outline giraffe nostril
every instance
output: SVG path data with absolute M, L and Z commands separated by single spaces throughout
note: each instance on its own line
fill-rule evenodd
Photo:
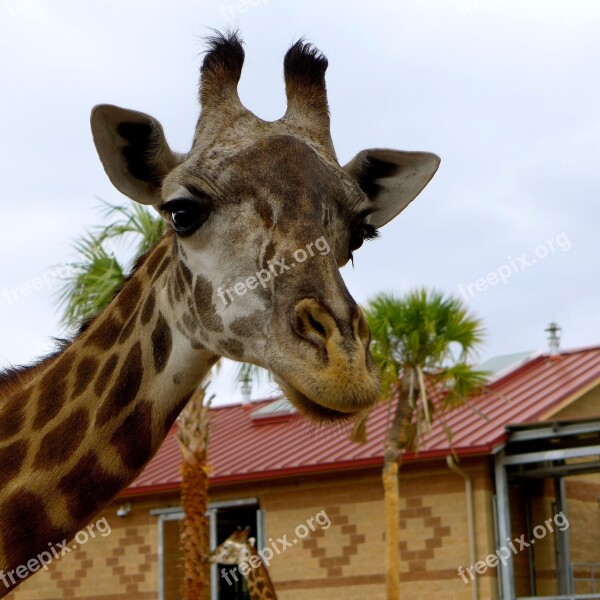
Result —
M 363 312 L 361 308 L 357 306 L 357 313 L 354 319 L 354 331 L 355 337 L 362 341 L 367 347 L 370 343 L 371 339 L 371 333 L 370 329 Z
M 311 327 L 315 330 L 324 338 L 326 337 L 326 331 L 322 324 L 317 321 L 314 316 L 309 314 L 308 317 L 309 323 Z
M 325 344 L 331 336 L 336 326 L 333 318 L 325 308 L 316 301 L 312 299 L 303 299 L 296 304 L 295 309 L 295 316 L 296 316 L 294 329 L 299 336 L 313 342 L 320 344 Z

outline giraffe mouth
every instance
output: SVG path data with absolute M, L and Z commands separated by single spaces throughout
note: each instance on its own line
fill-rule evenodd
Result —
M 333 423 L 354 422 L 358 416 L 362 416 L 363 411 L 358 409 L 343 411 L 324 406 L 316 402 L 286 382 L 280 377 L 275 376 L 275 380 L 283 392 L 285 396 L 300 413 L 311 421 L 319 423 Z

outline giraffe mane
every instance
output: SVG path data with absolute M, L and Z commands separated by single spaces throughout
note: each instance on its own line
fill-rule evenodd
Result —
M 0 403 L 13 392 L 25 385 L 41 371 L 47 367 L 65 351 L 77 338 L 87 331 L 98 317 L 99 314 L 82 320 L 74 335 L 66 339 L 54 338 L 55 347 L 53 351 L 29 364 L 16 366 L 0 369 Z M 145 253 L 136 259 L 129 273 L 122 283 L 115 290 L 109 303 L 113 301 L 139 269 L 143 267 L 150 254 L 164 238 L 173 234 L 169 227 L 165 235 Z
M 153 251 L 166 237 L 172 237 L 172 230 L 170 225 L 167 225 L 166 232 L 163 236 L 144 253 L 135 259 L 131 268 L 131 269 L 120 285 L 116 287 L 107 305 L 111 303 L 140 269 L 142 268 Z M 74 341 L 81 335 L 90 328 L 103 311 L 102 311 L 96 315 L 82 319 L 75 334 L 70 341 Z
M 12 366 L 0 370 L 0 403 L 13 392 L 24 385 L 43 369 L 50 365 L 52 361 L 58 358 L 70 344 L 72 340 L 54 338 L 56 348 L 49 354 L 27 365 Z

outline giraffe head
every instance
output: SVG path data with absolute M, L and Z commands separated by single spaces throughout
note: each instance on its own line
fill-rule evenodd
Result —
M 254 538 L 248 538 L 250 530 L 248 527 L 244 529 L 239 528 L 235 531 L 221 544 L 215 548 L 215 550 L 208 555 L 208 562 L 215 564 L 238 565 L 244 562 L 248 563 L 253 553 L 250 546 L 254 546 Z
M 375 149 L 362 151 L 344 167 L 338 163 L 332 143 L 325 83 L 326 58 L 311 46 L 300 41 L 291 47 L 283 62 L 288 107 L 283 117 L 271 123 L 260 119 L 242 105 L 236 90 L 245 56 L 239 38 L 235 34 L 214 38 L 202 64 L 199 95 L 202 108 L 190 152 L 182 154 L 170 150 L 159 122 L 146 114 L 109 105 L 95 106 L 91 120 L 93 136 L 102 164 L 115 187 L 133 200 L 154 207 L 170 225 L 173 255 L 180 266 L 168 291 L 173 321 L 195 346 L 234 360 L 256 364 L 270 371 L 292 403 L 305 414 L 316 419 L 333 420 L 363 412 L 378 400 L 379 379 L 369 351 L 370 333 L 363 314 L 345 286 L 339 272 L 365 240 L 376 237 L 377 229 L 393 219 L 418 195 L 437 170 L 439 157 L 428 153 Z

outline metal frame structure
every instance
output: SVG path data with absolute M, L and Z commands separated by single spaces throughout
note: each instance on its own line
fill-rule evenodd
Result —
M 562 511 L 567 517 L 564 478 L 568 476 L 591 473 L 600 473 L 600 418 L 578 421 L 548 422 L 523 425 L 510 425 L 506 427 L 507 440 L 495 450 L 496 512 L 497 521 L 496 526 L 498 548 L 512 538 L 508 488 L 510 483 L 552 478 L 554 482 L 556 515 Z M 499 597 L 503 600 L 530 600 L 534 598 L 543 598 L 550 600 L 600 599 L 600 594 L 575 595 L 570 560 L 570 550 L 568 529 L 561 531 L 555 529 L 558 596 L 542 596 L 517 597 L 515 591 L 513 554 L 506 559 L 506 564 L 499 563 L 498 570 Z

